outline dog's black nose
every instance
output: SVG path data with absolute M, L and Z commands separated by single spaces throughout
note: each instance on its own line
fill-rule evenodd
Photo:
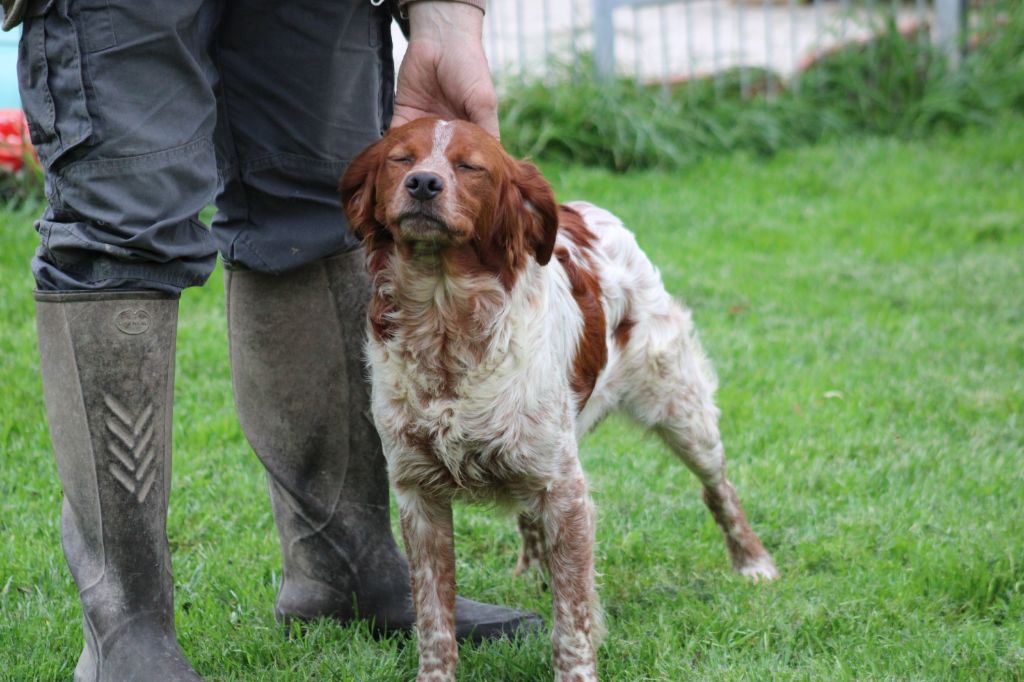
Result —
M 409 194 L 415 199 L 422 201 L 430 200 L 437 196 L 444 188 L 444 182 L 441 177 L 436 174 L 428 172 L 416 172 L 409 175 L 405 180 L 405 186 Z

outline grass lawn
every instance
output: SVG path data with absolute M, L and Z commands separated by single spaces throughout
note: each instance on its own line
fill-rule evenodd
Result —
M 587 198 L 620 214 L 661 269 L 669 289 L 689 304 L 721 378 L 719 401 L 731 473 L 751 520 L 783 572 L 779 583 L 753 586 L 730 573 L 721 536 L 701 503 L 696 480 L 654 439 L 620 417 L 604 423 L 581 448 L 600 514 L 597 562 L 610 631 L 599 656 L 606 680 L 1022 679 L 1024 675 L 1024 118 L 1010 118 L 994 129 L 920 142 L 857 140 L 800 150 L 766 161 L 735 157 L 710 160 L 682 173 L 615 174 L 578 168 L 546 168 L 561 199 Z M 301 638 L 286 640 L 273 622 L 272 605 L 280 575 L 278 548 L 261 469 L 240 433 L 231 403 L 220 273 L 207 286 L 184 294 L 178 348 L 175 473 L 169 532 L 174 554 L 178 632 L 186 653 L 208 680 L 409 680 L 415 675 L 415 648 L 399 638 L 375 642 L 363 628 L 316 624 Z M 0 680 L 69 680 L 81 647 L 80 607 L 58 543 L 59 488 L 43 416 L 28 265 L 35 242 L 30 213 L 1 212 L 0 222 L 0 447 Z M 467 596 L 528 607 L 550 617 L 549 597 L 536 580 L 511 577 L 518 546 L 513 522 L 483 509 L 457 510 L 459 587 Z M 550 680 L 547 636 L 462 649 L 460 680 Z

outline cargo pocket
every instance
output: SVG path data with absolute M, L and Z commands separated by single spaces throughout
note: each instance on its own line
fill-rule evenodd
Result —
M 80 35 L 83 53 L 92 53 L 107 49 L 116 45 L 117 41 L 110 12 L 108 0 L 79 0 L 76 4 L 76 12 L 80 29 Z
M 21 98 L 28 122 L 30 137 L 45 168 L 49 171 L 68 152 L 88 139 L 92 133 L 92 122 L 88 112 L 83 77 L 82 58 L 76 26 L 69 18 L 64 0 L 38 0 L 29 4 L 25 18 L 19 48 L 18 75 Z

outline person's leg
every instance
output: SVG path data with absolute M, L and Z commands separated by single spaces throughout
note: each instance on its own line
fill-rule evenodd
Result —
M 345 224 L 337 193 L 337 180 L 351 158 L 380 136 L 391 114 L 392 69 L 386 9 L 367 2 L 308 3 L 252 0 L 234 4 L 226 13 L 216 59 L 222 78 L 218 148 L 224 184 L 213 229 L 225 261 L 232 372 L 239 418 L 249 442 L 267 470 L 271 499 L 282 547 L 284 573 L 275 611 L 280 620 L 331 617 L 340 620 L 369 619 L 379 631 L 407 630 L 414 626 L 408 568 L 390 530 L 388 486 L 380 441 L 371 421 L 363 352 L 369 285 L 359 244 Z M 461 599 L 456 610 L 459 636 L 480 639 L 539 625 L 536 616 Z
M 216 21 L 216 8 L 197 1 L 168 4 L 135 0 L 30 2 L 21 42 L 19 80 L 32 138 L 44 167 L 49 206 L 36 225 L 42 240 L 34 262 L 41 371 L 49 425 L 63 491 L 62 542 L 82 602 L 85 646 L 75 672 L 75 680 L 199 680 L 176 640 L 170 555 L 165 531 L 171 468 L 171 423 L 178 294 L 183 287 L 204 283 L 216 263 L 213 241 L 195 217 L 215 192 L 213 71 L 204 47 Z

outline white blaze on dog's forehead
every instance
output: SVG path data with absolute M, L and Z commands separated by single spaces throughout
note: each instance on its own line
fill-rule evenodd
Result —
M 447 179 L 453 176 L 453 168 L 444 153 L 454 137 L 456 126 L 454 121 L 439 120 L 434 125 L 432 139 L 432 147 L 430 153 L 419 162 L 410 172 L 425 170 L 436 173 Z
M 454 135 L 455 127 L 454 122 L 442 120 L 435 124 L 433 139 L 433 146 L 431 154 L 432 157 L 443 157 L 445 151 L 451 142 Z

